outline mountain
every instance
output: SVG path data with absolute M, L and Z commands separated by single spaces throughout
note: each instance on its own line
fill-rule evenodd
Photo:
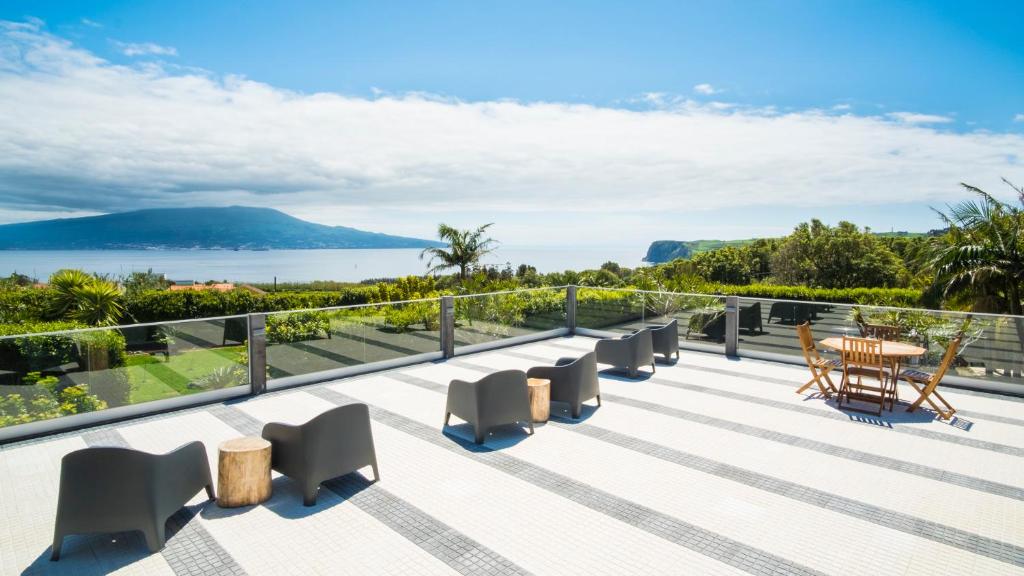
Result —
M 685 241 L 663 240 L 654 241 L 649 247 L 646 255 L 643 260 L 650 263 L 664 263 L 680 258 L 687 259 L 695 253 L 713 250 L 727 246 L 734 246 L 738 247 L 753 243 L 756 239 L 743 239 L 741 240 L 703 240 Z
M 330 248 L 422 248 L 441 245 L 435 241 L 369 232 L 341 226 L 329 226 L 308 222 L 269 208 L 231 206 L 158 209 L 149 209 L 95 216 L 0 225 L 0 249 L 32 250 L 37 249 L 67 250 L 82 249 L 307 249 Z
M 741 247 L 756 242 L 757 238 L 729 240 L 702 240 L 686 241 L 660 240 L 652 242 L 643 261 L 654 264 L 670 262 L 678 258 L 687 259 L 697 253 L 714 250 L 728 246 Z M 925 233 L 900 231 L 884 232 L 878 232 L 872 233 L 878 237 L 914 238 L 929 236 L 937 236 L 945 233 L 946 229 L 932 230 Z

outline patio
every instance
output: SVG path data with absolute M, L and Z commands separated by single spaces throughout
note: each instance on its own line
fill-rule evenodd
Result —
M 659 364 L 656 375 L 633 381 L 611 372 L 601 372 L 602 408 L 590 404 L 579 421 L 569 420 L 564 405 L 552 406 L 552 420 L 530 437 L 518 427 L 503 428 L 478 447 L 461 420 L 441 434 L 447 383 L 454 378 L 475 380 L 491 371 L 545 364 L 594 349 L 594 339 L 578 336 L 543 341 L 124 422 L 0 447 L 0 571 L 4 574 L 606 574 L 750 573 L 757 574 L 1024 574 L 1024 422 L 1021 399 L 948 389 L 942 392 L 960 411 L 952 422 L 937 421 L 928 409 L 909 414 L 900 406 L 880 418 L 841 410 L 816 396 L 792 393 L 809 377 L 805 367 L 685 351 L 677 365 Z M 292 481 L 275 475 L 273 498 L 260 506 L 223 510 L 200 494 L 171 520 L 165 549 L 150 555 L 138 534 L 68 537 L 60 563 L 48 561 L 62 454 L 88 446 L 119 445 L 162 453 L 194 439 L 204 441 L 216 479 L 217 444 L 234 436 L 258 434 L 265 422 L 300 423 L 331 407 L 355 401 L 369 404 L 382 481 L 372 484 L 356 473 L 326 484 L 315 507 L 305 508 Z M 915 398 L 909 387 L 901 387 L 901 399 Z

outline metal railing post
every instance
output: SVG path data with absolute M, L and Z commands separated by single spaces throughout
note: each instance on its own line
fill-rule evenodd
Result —
M 577 285 L 568 285 L 566 291 L 566 326 L 570 334 L 575 334 L 576 326 L 577 294 Z
M 725 352 L 727 356 L 736 356 L 738 349 L 739 323 L 739 307 L 738 296 L 726 296 L 725 311 L 726 316 L 725 333 Z
M 266 347 L 266 314 L 248 314 L 248 335 L 247 339 L 251 393 L 255 395 L 260 394 L 266 391 L 267 352 Z
M 454 296 L 441 296 L 440 317 L 440 339 L 441 351 L 444 358 L 450 358 L 454 357 L 455 338 L 455 317 Z

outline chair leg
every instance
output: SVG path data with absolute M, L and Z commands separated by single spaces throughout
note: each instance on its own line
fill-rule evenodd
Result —
M 636 369 L 632 367 L 628 367 L 627 370 L 628 377 L 632 379 L 637 377 L 637 371 Z
M 451 416 L 451 412 L 446 412 L 446 415 L 445 415 L 443 427 L 447 427 L 449 425 L 449 421 Z
M 163 548 L 165 541 L 165 524 L 166 520 L 159 520 L 158 518 L 152 526 L 142 530 L 149 550 L 151 552 L 156 552 Z
M 51 550 L 51 554 L 50 561 L 59 561 L 64 537 L 62 533 L 54 531 L 55 533 Z
M 571 409 L 571 415 L 572 419 L 579 419 L 581 414 L 582 404 L 580 403 L 574 403 L 570 405 Z
M 651 368 L 652 366 L 652 374 L 656 372 L 656 367 L 654 362 L 652 360 Z
M 319 487 L 319 483 L 306 483 L 303 488 L 303 502 L 304 506 L 309 507 L 314 506 L 317 501 Z
M 205 489 L 209 500 L 216 500 L 216 496 L 213 484 L 206 484 Z
M 371 462 L 371 466 L 374 478 L 374 482 L 380 482 L 380 475 L 377 462 L 375 456 Z
M 478 425 L 474 423 L 474 437 L 475 443 L 479 445 L 484 443 L 484 440 L 486 435 L 486 431 Z
M 598 405 L 599 408 L 601 405 L 601 397 L 602 396 L 598 395 L 596 397 Z
M 532 416 L 529 421 L 528 419 L 529 434 L 532 435 L 534 434 L 534 425 L 532 421 Z

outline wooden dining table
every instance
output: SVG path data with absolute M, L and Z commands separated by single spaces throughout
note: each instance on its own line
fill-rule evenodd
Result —
M 892 371 L 893 378 L 898 378 L 901 368 L 901 363 L 904 358 L 920 357 L 927 353 L 927 349 L 922 347 L 907 343 L 896 341 L 882 340 L 881 353 L 884 359 L 887 360 Z M 841 353 L 843 348 L 843 337 L 829 337 L 819 341 L 819 344 L 824 347 Z

